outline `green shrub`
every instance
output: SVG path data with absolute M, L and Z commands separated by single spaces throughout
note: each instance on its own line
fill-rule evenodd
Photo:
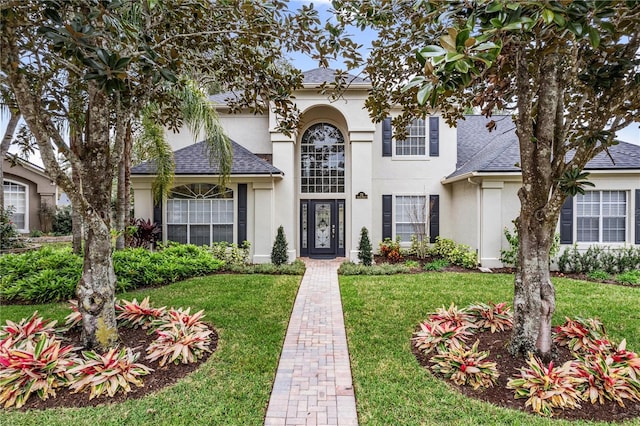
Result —
M 16 227 L 12 220 L 14 212 L 11 206 L 5 210 L 0 210 L 0 249 L 9 249 L 17 247 L 18 241 L 17 239 L 19 235 L 17 231 Z
M 443 259 L 436 259 L 436 260 L 426 263 L 425 264 L 423 268 L 426 271 L 437 271 L 439 272 L 450 265 L 450 264 L 447 260 Z
M 370 266 L 366 266 L 361 264 L 356 264 L 352 262 L 343 262 L 338 269 L 338 273 L 342 275 L 391 275 L 405 273 L 410 273 L 410 268 L 403 264 L 392 264 L 384 263 Z
M 54 234 L 59 235 L 68 235 L 72 233 L 72 215 L 71 206 L 66 206 L 62 207 L 58 207 L 53 219 L 52 228 Z
M 518 267 L 518 261 L 519 239 L 517 228 L 514 228 L 513 233 L 509 231 L 509 229 L 505 227 L 504 232 L 505 237 L 509 245 L 509 249 L 500 251 L 501 255 L 500 260 L 503 264 Z M 560 237 L 559 233 L 556 233 L 550 248 L 549 256 L 551 261 L 556 257 L 560 249 Z
M 636 270 L 634 271 L 628 271 L 618 275 L 615 277 L 615 281 L 620 282 L 618 283 L 630 284 L 635 285 L 640 284 L 640 271 Z
M 369 237 L 368 230 L 366 227 L 362 227 L 360 235 L 358 258 L 361 263 L 366 266 L 371 266 L 373 260 L 372 247 Z
M 278 266 L 270 263 L 262 264 L 240 264 L 225 266 L 225 270 L 230 272 L 242 274 L 264 274 L 287 275 L 303 275 L 306 268 L 304 262 L 298 259 L 290 264 L 285 264 Z
M 422 235 L 421 234 L 420 238 L 415 234 L 411 234 L 411 245 L 409 251 L 409 253 L 416 256 L 421 259 L 426 258 L 429 252 L 429 238 Z
M 599 269 L 592 271 L 587 274 L 588 278 L 595 281 L 605 281 L 610 279 L 610 274 L 600 269 Z
M 273 245 L 271 255 L 271 261 L 274 265 L 279 266 L 284 264 L 288 262 L 288 244 L 284 233 L 284 229 L 282 225 L 278 227 L 276 238 Z
M 224 242 L 212 243 L 209 250 L 214 257 L 225 262 L 224 269 L 227 269 L 233 265 L 243 265 L 249 263 L 249 254 L 251 245 L 249 241 L 244 241 L 239 247 L 236 243 L 231 244 Z
M 411 269 L 421 268 L 420 267 L 420 263 L 414 260 L 406 260 L 404 263 L 405 266 Z
M 82 257 L 73 254 L 70 248 L 59 249 L 43 248 L 39 250 L 20 254 L 6 255 L 0 256 L 0 298 L 7 302 L 19 301 L 40 303 L 67 300 L 73 297 L 82 272 Z M 117 291 L 125 291 L 143 286 L 162 285 L 195 276 L 205 275 L 220 269 L 224 262 L 213 257 L 206 248 L 187 245 L 170 245 L 157 252 L 152 252 L 142 248 L 121 250 L 113 253 L 113 259 L 117 280 Z
M 436 242 L 431 249 L 431 253 L 445 259 L 453 264 L 467 268 L 476 268 L 478 264 L 477 253 L 471 250 L 469 246 L 463 244 L 459 244 L 449 239 L 439 237 L 436 237 Z
M 559 258 L 558 263 L 559 270 L 562 272 L 587 273 L 598 270 L 604 271 L 610 274 L 623 273 L 627 271 L 631 271 L 640 270 L 640 247 L 635 247 L 615 248 L 596 246 L 591 246 L 581 253 L 578 249 L 576 243 L 571 247 L 567 247 Z
M 35 238 L 41 237 L 43 234 L 43 232 L 39 230 L 32 230 L 29 234 L 30 237 Z

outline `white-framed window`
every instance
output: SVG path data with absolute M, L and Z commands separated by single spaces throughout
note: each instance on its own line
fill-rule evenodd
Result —
M 584 195 L 578 194 L 576 197 L 576 218 L 577 242 L 596 242 L 607 243 L 626 242 L 627 218 L 627 195 L 626 191 L 587 191 Z
M 166 206 L 167 240 L 198 245 L 208 245 L 214 242 L 233 242 L 234 209 L 233 190 L 226 188 L 222 190 L 216 185 L 201 183 L 180 186 L 173 188 L 167 200 Z
M 301 193 L 345 193 L 345 140 L 341 132 L 336 126 L 326 123 L 318 123 L 309 127 L 302 136 L 300 145 Z
M 401 242 L 407 243 L 411 241 L 412 235 L 420 236 L 424 237 L 426 233 L 427 199 L 425 195 L 395 195 L 395 233 L 396 237 L 400 237 Z
M 395 140 L 395 146 L 394 148 L 395 156 L 402 156 L 423 157 L 427 155 L 427 147 L 426 143 L 427 129 L 426 121 L 423 119 L 414 119 L 407 128 L 405 140 Z
M 24 232 L 28 232 L 28 217 L 27 213 L 28 209 L 28 187 L 19 183 L 7 180 L 3 180 L 4 201 L 5 209 L 11 208 L 13 211 L 12 221 L 15 225 L 17 230 Z

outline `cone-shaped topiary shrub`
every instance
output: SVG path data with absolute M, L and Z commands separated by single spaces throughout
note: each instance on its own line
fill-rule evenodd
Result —
M 273 245 L 271 255 L 271 261 L 274 265 L 279 266 L 285 264 L 288 260 L 288 256 L 287 252 L 288 248 L 288 244 L 284 233 L 284 229 L 282 225 L 278 228 L 276 238 Z
M 361 263 L 366 266 L 371 266 L 373 257 L 372 252 L 372 246 L 369 238 L 368 231 L 367 227 L 362 227 L 360 235 L 359 248 L 358 258 Z

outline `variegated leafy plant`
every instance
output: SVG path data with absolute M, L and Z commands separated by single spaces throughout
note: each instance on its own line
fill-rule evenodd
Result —
M 426 321 L 419 324 L 420 330 L 415 333 L 413 340 L 416 347 L 424 354 L 428 354 L 438 348 L 445 348 L 451 345 L 458 344 L 463 345 L 466 340 L 473 335 L 472 330 L 468 325 L 457 325 L 453 322 L 449 321 L 439 322 Z
M 530 354 L 527 366 L 520 369 L 520 377 L 508 379 L 507 388 L 515 390 L 515 399 L 526 398 L 525 406 L 530 406 L 534 412 L 547 416 L 552 416 L 555 408 L 563 409 L 568 408 L 572 409 L 579 408 L 582 397 L 579 387 L 585 380 L 579 377 L 574 361 L 567 361 L 562 366 L 556 367 L 551 363 L 544 365 L 540 359 Z
M 606 334 L 605 329 L 601 321 L 597 319 L 585 319 L 577 317 L 574 321 L 566 316 L 566 321 L 562 326 L 555 327 L 553 341 L 559 345 L 568 347 L 573 352 L 579 353 L 608 351 L 612 349 L 612 345 Z
M 479 341 L 476 341 L 472 347 L 468 348 L 458 343 L 452 344 L 448 348 L 438 349 L 438 354 L 433 356 L 430 361 L 434 364 L 430 367 L 435 373 L 442 374 L 445 378 L 449 378 L 455 383 L 459 385 L 470 385 L 474 390 L 493 386 L 496 382 L 499 375 L 495 361 L 493 362 L 484 360 L 490 355 L 488 351 L 478 351 L 478 347 Z
M 473 318 L 472 320 L 480 331 L 489 330 L 493 333 L 509 330 L 513 327 L 513 314 L 509 306 L 504 302 L 496 304 L 491 302 L 489 304 L 479 303 L 473 305 L 468 308 L 467 311 Z
M 162 318 L 166 313 L 166 307 L 156 308 L 150 306 L 149 297 L 145 297 L 139 304 L 135 297 L 132 301 L 122 300 L 116 305 L 116 309 L 119 313 L 117 319 L 124 326 L 136 328 L 140 327 L 144 329 L 149 328 L 153 322 Z
M 180 321 L 169 321 L 156 330 L 157 338 L 151 343 L 147 349 L 147 355 L 146 359 L 154 361 L 159 359 L 159 365 L 164 366 L 167 362 L 180 363 L 186 364 L 195 362 L 203 356 L 205 352 L 212 352 L 209 348 L 211 341 L 211 336 L 212 331 L 202 323 L 196 322 L 190 324 Z
M 82 353 L 83 357 L 68 373 L 74 376 L 69 388 L 75 393 L 90 389 L 89 399 L 105 394 L 112 397 L 119 392 L 127 393 L 131 391 L 131 384 L 139 387 L 143 385 L 141 377 L 150 373 L 152 369 L 142 364 L 136 363 L 139 353 L 133 353 L 130 348 L 124 348 L 120 350 L 111 349 L 106 353 L 101 355 L 93 351 L 86 351 Z
M 72 378 L 68 369 L 75 364 L 77 360 L 72 346 L 62 346 L 61 339 L 41 333 L 37 338 L 23 339 L 21 344 L 11 347 L 0 346 L 0 403 L 4 403 L 5 408 L 15 406 L 21 408 L 33 393 L 37 394 L 41 399 L 45 400 L 50 396 L 55 396 L 57 388 L 66 386 Z

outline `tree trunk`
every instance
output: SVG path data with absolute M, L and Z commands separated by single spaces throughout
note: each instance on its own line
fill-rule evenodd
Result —
M 1 143 L 0 144 L 0 184 L 3 184 L 3 163 L 6 155 L 9 149 L 16 128 L 20 118 L 20 114 L 13 111 L 10 112 L 10 118 L 8 123 Z M 0 195 L 0 211 L 4 211 L 4 190 Z
M 96 348 L 103 351 L 116 345 L 118 338 L 115 311 L 115 285 L 116 281 L 111 254 L 111 239 L 109 230 L 105 223 L 101 221 L 99 217 L 94 217 L 94 220 L 88 221 L 85 244 L 83 272 L 82 277 L 77 287 L 76 293 L 79 303 L 79 309 L 82 314 L 82 340 L 85 347 L 90 348 Z
M 81 213 L 80 215 L 81 206 L 72 204 L 72 209 L 71 213 L 72 219 L 72 247 L 73 253 L 78 255 L 82 254 L 83 230 L 83 221 Z M 71 178 L 74 185 L 78 189 L 82 188 L 80 172 L 72 164 L 71 171 Z M 70 131 L 70 145 L 72 151 L 77 152 L 78 148 L 78 136 L 75 130 Z
M 115 313 L 115 294 L 116 278 L 112 263 L 110 226 L 111 208 L 111 190 L 113 178 L 113 164 L 111 160 L 109 137 L 109 109 L 107 96 L 90 82 L 89 91 L 87 122 L 81 160 L 82 165 L 81 176 L 83 194 L 90 206 L 82 213 L 85 230 L 84 265 L 82 277 L 77 288 L 79 310 L 83 317 L 82 341 L 87 348 L 97 348 L 103 351 L 116 345 L 118 340 L 118 334 Z
M 133 139 L 131 121 L 129 121 L 127 127 L 124 143 L 122 162 L 124 165 L 124 197 L 123 199 L 125 208 L 123 212 L 124 214 L 124 223 L 125 227 L 129 225 L 131 221 L 131 154 L 133 143 Z M 130 246 L 131 241 L 131 236 L 125 232 L 124 239 L 124 246 L 126 247 Z
M 546 360 L 550 358 L 551 352 L 551 324 L 552 316 L 555 310 L 555 290 L 550 279 L 549 260 L 549 253 L 553 240 L 555 224 L 541 223 L 533 216 L 527 223 L 522 214 L 518 220 L 519 252 L 519 264 L 515 277 L 514 304 L 514 328 L 511 341 L 511 351 L 515 354 L 526 354 L 530 352 L 539 356 Z
M 125 235 L 128 222 L 125 221 L 126 210 L 128 210 L 128 206 L 126 204 L 126 186 L 125 184 L 126 174 L 125 170 L 127 166 L 125 162 L 126 160 L 124 155 L 118 165 L 117 188 L 116 213 L 116 226 L 115 226 L 117 234 L 115 250 L 120 250 L 124 249 L 126 236 Z

